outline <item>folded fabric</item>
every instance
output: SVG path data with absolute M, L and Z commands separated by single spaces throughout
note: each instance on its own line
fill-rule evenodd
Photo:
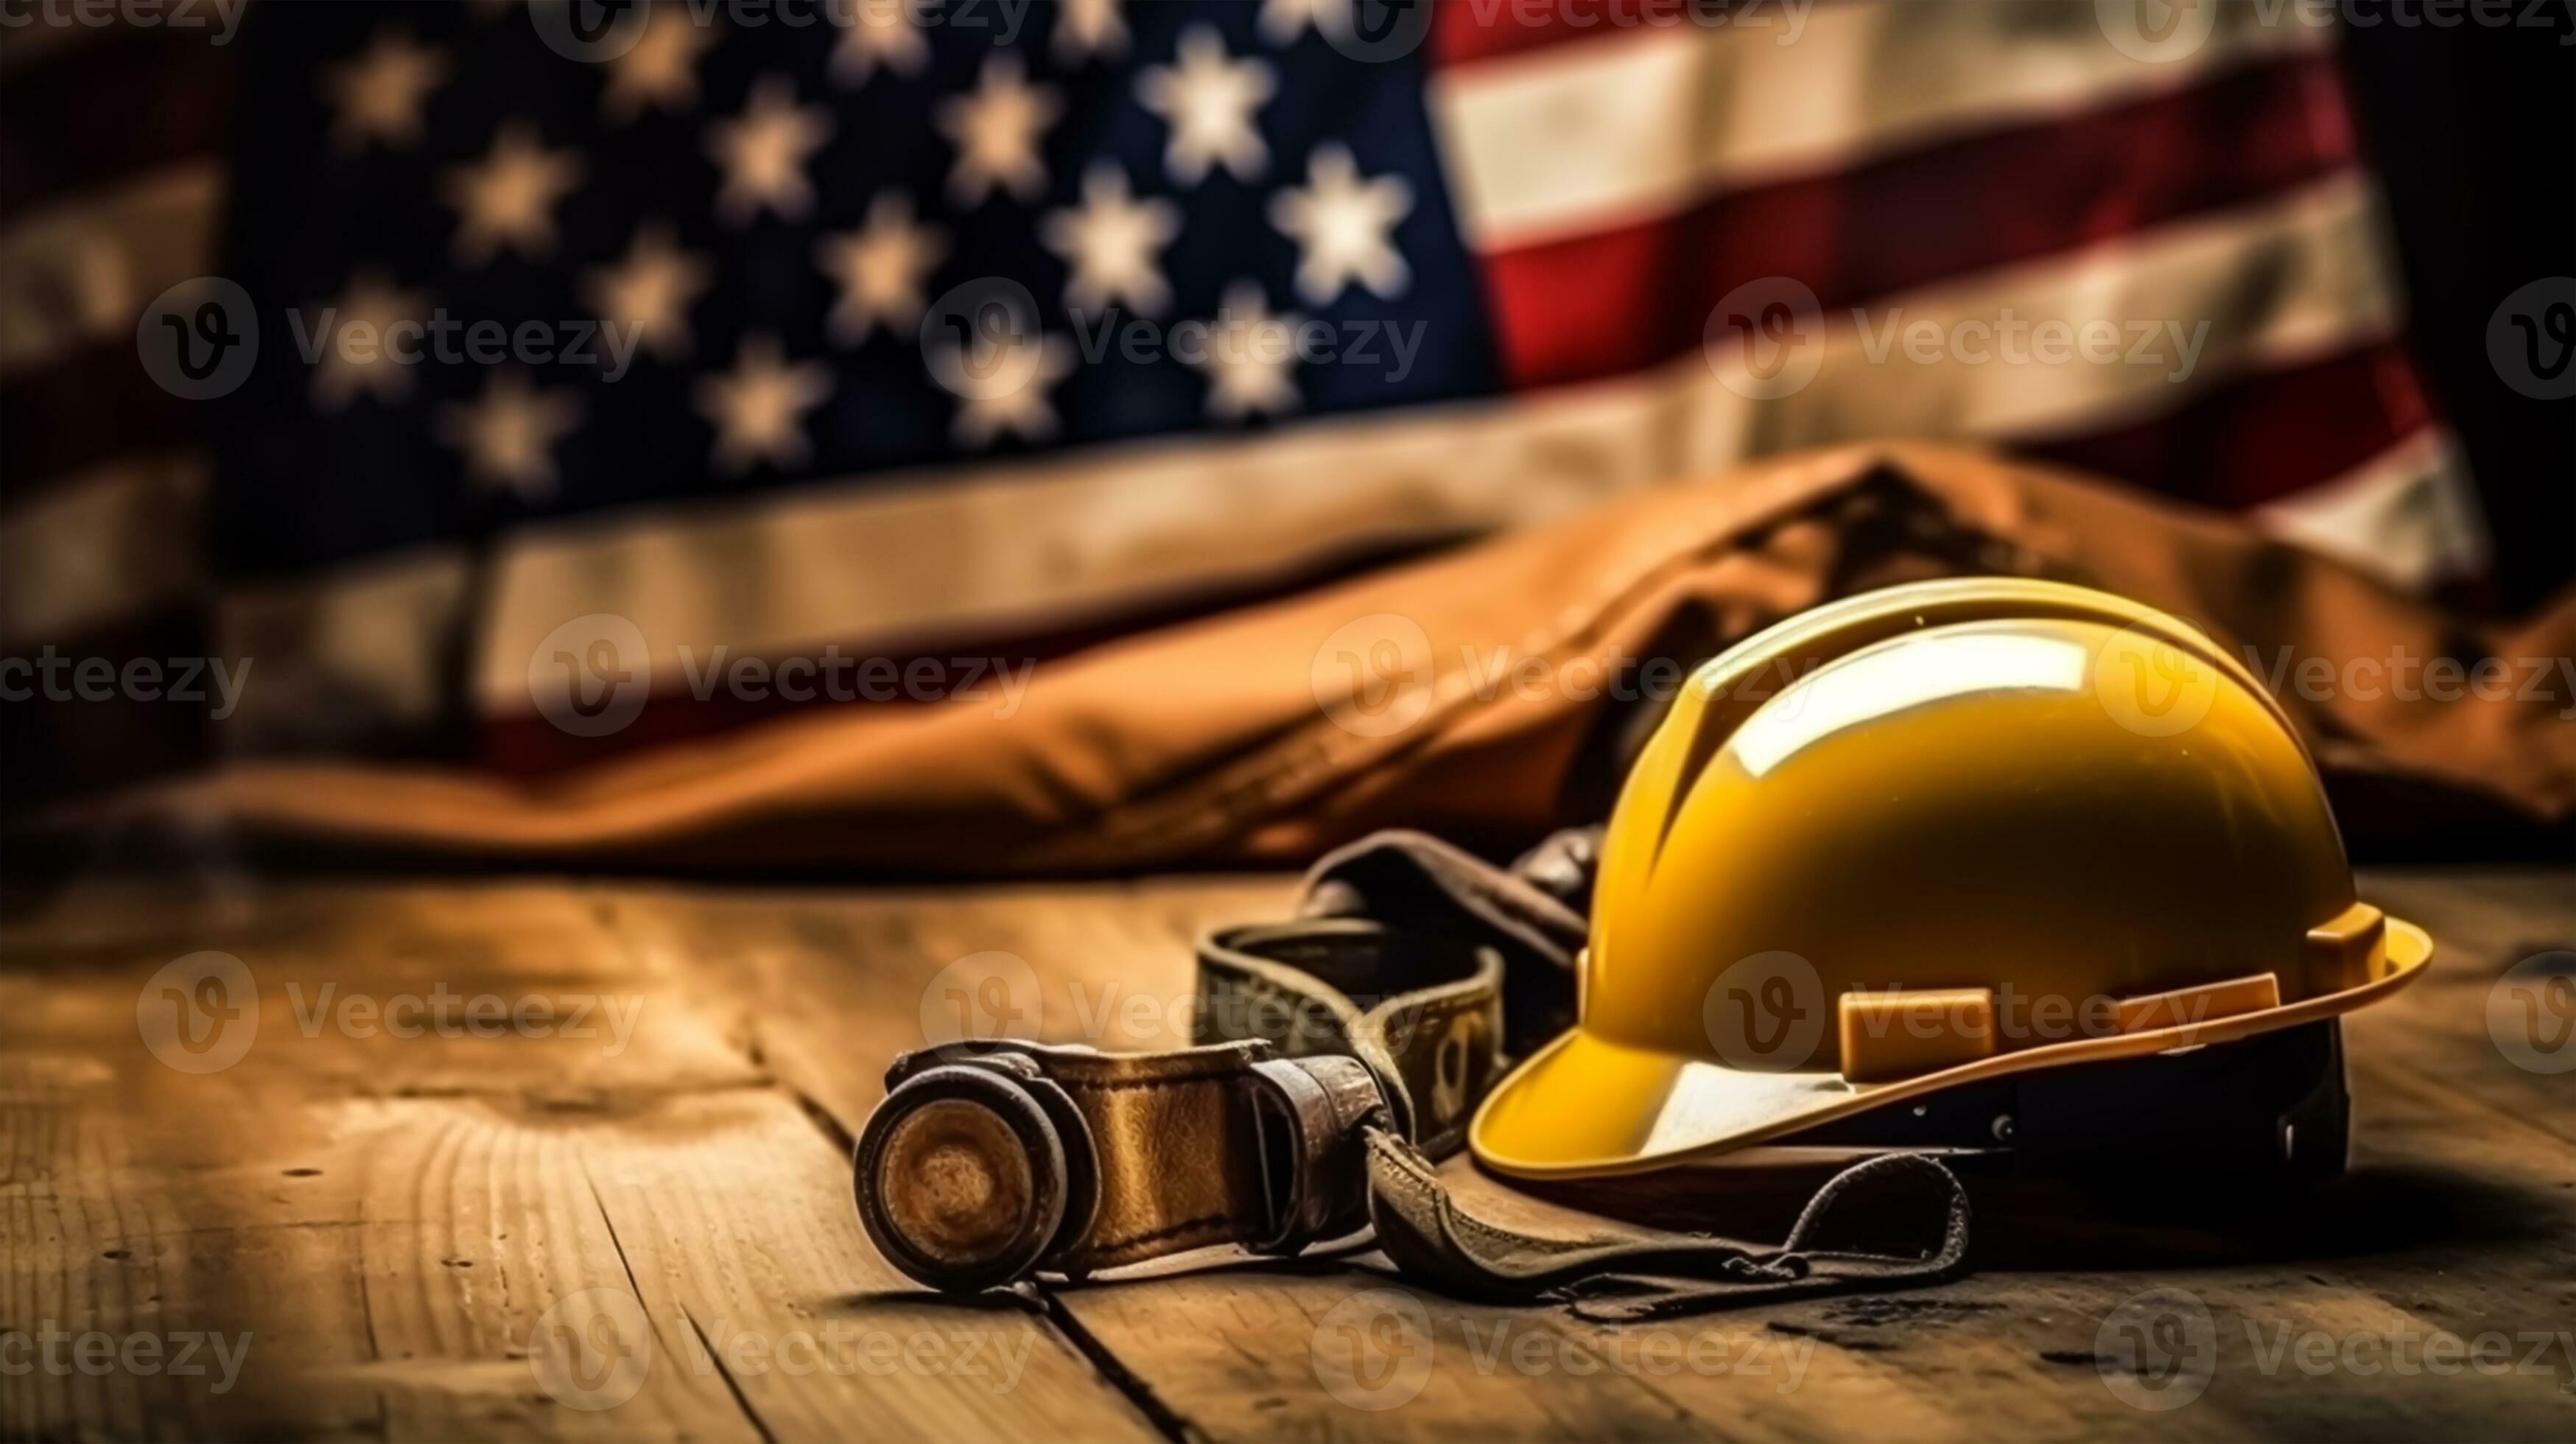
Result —
M 1632 738 L 1641 740 L 1691 664 L 1781 617 L 1841 595 L 1925 576 L 1985 573 L 2056 577 L 2126 594 L 2190 619 L 2239 652 L 2284 704 L 2318 757 L 2356 856 L 2412 855 L 2564 835 L 2576 787 L 2576 596 L 2516 626 L 2479 624 L 2229 521 L 2072 474 L 1951 447 L 1870 443 L 1796 455 L 1659 489 L 1262 607 L 1206 618 L 1039 666 L 1016 712 L 968 704 L 822 709 L 619 760 L 536 789 L 461 770 L 335 762 L 248 762 L 48 819 L 48 828 L 211 827 L 261 842 L 524 863 L 711 871 L 1069 873 L 1222 863 L 1298 863 L 1379 828 L 1403 825 L 1498 849 L 1605 813 Z

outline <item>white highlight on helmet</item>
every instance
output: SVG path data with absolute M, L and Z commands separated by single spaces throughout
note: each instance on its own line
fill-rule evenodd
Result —
M 1638 1154 L 1647 1157 L 1681 1151 L 1758 1127 L 1767 1122 L 1849 1095 L 1851 1088 L 1836 1072 L 1756 1072 L 1694 1059 L 1683 1062 Z
M 2088 659 L 2086 647 L 2062 638 L 2010 633 L 1975 632 L 1957 635 L 1905 637 L 1834 660 L 1793 683 L 1747 719 L 1730 740 L 1734 754 L 1752 776 L 1762 777 L 1785 758 L 1831 734 L 1910 708 L 1953 697 L 2002 690 L 2083 691 Z

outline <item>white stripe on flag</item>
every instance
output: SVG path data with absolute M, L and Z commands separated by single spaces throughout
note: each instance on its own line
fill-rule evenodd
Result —
M 2237 375 L 2319 359 L 2393 334 L 2398 303 L 2392 281 L 2377 260 L 2374 192 L 2356 175 L 2348 173 L 2265 203 L 2171 225 L 2072 253 L 1999 269 L 1825 315 L 1822 363 L 1806 388 L 1772 403 L 1744 398 L 1701 408 L 1703 421 L 1740 431 L 1741 439 L 1716 443 L 1731 455 L 1757 455 L 1863 437 L 2003 437 L 2093 432 L 2171 412 L 2187 398 Z M 2040 359 L 2038 329 L 2050 324 L 2111 359 Z M 2019 363 L 2003 353 L 2007 326 L 2019 328 Z
M 209 270 L 225 169 L 219 161 L 204 159 L 175 164 L 130 181 L 16 218 L 0 230 L 0 382 L 62 361 L 94 346 L 131 343 L 143 307 L 168 287 Z
M 215 615 L 216 655 L 254 660 L 258 673 L 220 737 L 229 754 L 368 748 L 390 737 L 410 736 L 442 717 L 448 653 L 466 612 L 472 573 L 462 548 L 440 545 L 375 559 L 313 578 L 241 588 L 221 597 Z
M 1843 170 L 1875 154 L 1983 127 L 2037 122 L 2188 86 L 2223 68 L 2327 46 L 2332 32 L 2250 5 L 2225 5 L 2206 43 L 2163 64 L 2133 59 L 2107 42 L 2092 5 L 1998 0 L 1892 0 L 1887 4 L 1817 5 L 1796 43 L 1779 44 L 1774 30 L 1735 24 L 1628 32 L 1440 71 L 1431 82 L 1431 105 L 1463 230 L 1477 249 L 1496 250 L 1646 221 L 1678 211 L 1709 194 L 1783 176 Z
M 206 454 L 194 449 L 169 455 L 123 457 L 59 479 L 0 515 L 0 644 L 27 649 L 72 642 L 79 632 L 124 621 L 193 586 L 202 576 L 197 522 L 209 472 Z
M 2462 455 L 2448 430 L 2430 426 L 2345 475 L 2260 508 L 2250 518 L 2266 531 L 2303 547 L 2334 556 L 2403 588 L 2422 588 L 2447 577 L 2476 575 L 2487 563 L 2486 525 Z

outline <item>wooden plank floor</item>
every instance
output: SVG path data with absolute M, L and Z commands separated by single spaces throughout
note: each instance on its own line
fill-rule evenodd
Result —
M 1290 883 L 1267 878 L 887 893 L 539 883 L 88 885 L 0 924 L 0 1437 L 1115 1438 L 2572 1438 L 2576 1423 L 2576 1077 L 2512 1062 L 2489 1025 L 2526 1026 L 2499 981 L 2516 960 L 2576 945 L 2576 874 L 2492 871 L 2374 874 L 2366 890 L 2441 939 L 2435 974 L 2349 1030 L 2359 1115 L 2354 1175 L 2316 1198 L 2220 1231 L 2088 1214 L 1981 1218 L 1981 1272 L 1940 1290 L 1808 1302 L 1623 1329 L 1445 1300 L 1354 1261 L 1249 1267 L 949 1303 L 918 1293 L 875 1256 L 852 1216 L 847 1142 L 877 1098 L 884 1061 L 964 1006 L 1034 1010 L 1048 1036 L 1118 1048 L 1167 1045 L 1186 1018 L 1188 936 L 1210 922 L 1277 914 Z M 2186 1362 L 2138 1375 L 2123 1361 L 2169 1349 Z

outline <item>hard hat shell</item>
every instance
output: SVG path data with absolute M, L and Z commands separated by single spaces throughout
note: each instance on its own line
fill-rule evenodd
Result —
M 1615 1174 L 1710 1158 L 1869 1109 L 2009 1073 L 2215 1044 L 2339 1015 L 2411 982 L 2430 958 L 2430 938 L 2359 899 L 2313 762 L 2282 710 L 2243 666 L 2191 625 L 2118 596 L 2052 582 L 1967 578 L 1894 587 L 1812 610 L 1742 641 L 1693 675 L 1626 782 L 1605 837 L 1575 1028 L 1525 1061 L 1487 1098 L 1469 1130 L 1475 1156 L 1496 1171 L 1535 1178 Z

